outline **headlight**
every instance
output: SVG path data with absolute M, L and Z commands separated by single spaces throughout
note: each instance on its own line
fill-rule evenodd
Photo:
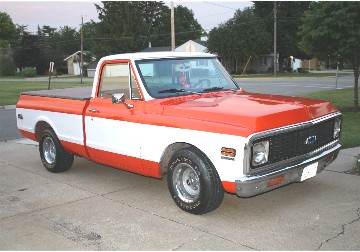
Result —
M 262 141 L 254 144 L 252 148 L 252 166 L 258 166 L 262 164 L 264 164 L 268 162 L 269 146 L 269 141 Z
M 339 138 L 341 130 L 341 119 L 337 118 L 335 121 L 334 125 L 333 138 L 336 139 L 334 138 Z

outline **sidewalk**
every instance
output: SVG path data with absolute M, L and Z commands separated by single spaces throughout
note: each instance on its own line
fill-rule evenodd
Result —
M 339 154 L 336 160 L 327 167 L 326 166 L 325 170 L 330 171 L 342 173 L 350 173 L 355 166 L 356 164 L 357 158 L 360 153 L 360 147 L 356 147 L 354 148 L 344 149 L 340 150 Z
M 0 109 L 15 109 L 16 107 L 16 105 L 0 105 Z

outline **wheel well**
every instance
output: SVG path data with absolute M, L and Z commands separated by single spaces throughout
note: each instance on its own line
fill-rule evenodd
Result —
M 43 121 L 40 121 L 36 124 L 35 129 L 35 136 L 37 141 L 39 141 L 41 137 L 42 132 L 46 129 L 51 127 L 47 122 Z
M 191 147 L 195 148 L 201 152 L 206 156 L 202 151 L 195 146 L 187 143 L 183 143 L 179 142 L 178 143 L 174 143 L 168 146 L 164 151 L 160 161 L 160 170 L 162 174 L 165 174 L 167 172 L 168 166 L 169 163 L 171 158 L 174 154 L 176 152 L 181 149 Z

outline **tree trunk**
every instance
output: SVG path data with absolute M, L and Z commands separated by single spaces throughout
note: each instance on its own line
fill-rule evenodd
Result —
M 279 54 L 278 65 L 279 63 L 278 67 L 279 65 L 279 72 L 282 73 L 283 71 L 284 57 L 283 56 Z

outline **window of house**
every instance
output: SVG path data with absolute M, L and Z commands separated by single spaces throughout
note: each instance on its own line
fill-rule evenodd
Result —
M 135 79 L 134 74 L 129 64 L 130 63 L 118 63 L 116 64 L 109 64 L 104 66 L 102 70 L 101 79 L 98 96 L 105 98 L 110 98 L 114 94 L 124 93 L 126 99 L 141 99 L 141 95 L 139 90 Z

